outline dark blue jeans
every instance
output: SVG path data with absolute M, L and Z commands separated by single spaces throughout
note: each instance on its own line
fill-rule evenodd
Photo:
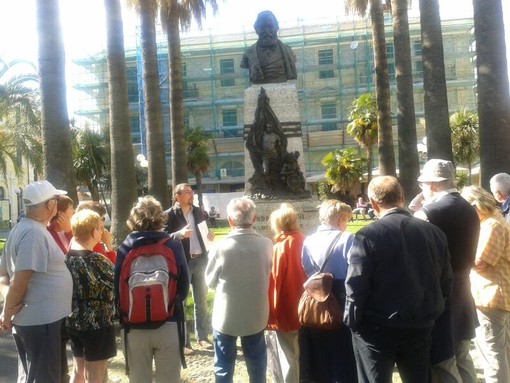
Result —
M 359 331 L 352 334 L 354 352 L 357 364 L 359 383 L 391 383 L 394 366 L 397 365 L 403 383 L 429 383 L 431 329 L 409 329 L 384 327 L 373 324 L 364 324 Z
M 213 329 L 213 339 L 215 355 L 214 356 L 214 373 L 216 383 L 231 383 L 233 379 L 237 350 L 236 347 L 237 336 L 231 336 L 217 331 Z M 241 336 L 241 344 L 249 376 L 250 383 L 265 383 L 267 366 L 266 346 L 264 336 L 264 331 L 248 336 Z
M 61 347 L 62 327 L 64 318 L 55 322 L 48 324 L 29 326 L 15 326 L 16 333 L 13 335 L 18 352 L 18 381 L 23 381 L 28 383 L 35 382 L 60 382 L 62 373 L 61 368 Z

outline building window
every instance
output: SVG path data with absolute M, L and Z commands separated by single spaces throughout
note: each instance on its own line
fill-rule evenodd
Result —
M 321 118 L 324 120 L 332 119 L 336 119 L 337 115 L 336 114 L 336 104 L 334 103 L 325 103 L 321 105 Z M 327 131 L 336 130 L 337 128 L 336 122 L 330 122 L 332 121 L 328 122 L 323 122 L 322 125 L 322 131 Z
M 3 187 L 0 187 L 0 200 L 6 199 L 5 198 L 5 191 Z
M 237 110 L 235 109 L 224 109 L 222 110 L 223 122 L 223 126 L 237 126 Z
M 128 98 L 129 102 L 134 102 L 138 103 L 139 99 L 138 86 L 138 81 L 137 70 L 136 66 L 132 67 L 127 67 L 126 72 L 127 76 Z
M 132 142 L 135 144 L 141 144 L 142 142 L 141 132 L 140 127 L 140 122 L 139 118 L 136 116 L 134 117 L 130 117 L 130 123 L 132 135 Z
M 414 59 L 415 65 L 415 74 L 414 78 L 421 80 L 423 79 L 423 72 L 422 51 L 422 45 L 420 40 L 413 42 Z
M 221 59 L 220 62 L 220 73 L 222 76 L 226 75 L 226 77 L 235 73 L 234 64 L 234 60 L 232 59 Z M 221 85 L 222 87 L 226 87 L 235 86 L 235 80 L 234 78 L 222 78 L 221 81 Z
M 394 47 L 393 43 L 387 43 L 386 45 L 387 63 L 388 67 L 389 81 L 392 83 L 396 82 L 395 81 L 395 68 L 394 51 Z
M 318 53 L 318 60 L 319 66 L 331 66 L 334 64 L 333 59 L 333 51 L 332 49 L 329 49 L 325 50 L 319 50 Z M 329 78 L 333 78 L 334 76 L 334 70 L 332 69 L 329 69 L 325 70 L 320 70 L 319 73 L 319 78 L 324 79 Z

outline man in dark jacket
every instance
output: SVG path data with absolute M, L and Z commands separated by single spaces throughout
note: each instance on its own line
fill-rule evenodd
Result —
M 416 217 L 426 220 L 440 228 L 446 234 L 450 254 L 453 277 L 452 293 L 443 313 L 436 323 L 432 335 L 431 357 L 432 369 L 432 383 L 459 381 L 465 383 L 477 383 L 476 371 L 469 352 L 472 340 L 475 336 L 475 329 L 478 324 L 475 304 L 472 296 L 469 275 L 475 259 L 480 229 L 480 222 L 475 209 L 456 191 L 455 168 L 450 161 L 439 159 L 431 159 L 424 165 L 421 175 L 418 179 L 425 199 L 423 207 L 415 213 Z
M 207 250 L 198 225 L 205 220 L 200 208 L 193 206 L 194 193 L 189 184 L 184 183 L 176 185 L 174 193 L 175 204 L 165 212 L 169 215 L 165 231 L 170 234 L 170 237 L 181 241 L 185 252 L 188 265 L 194 303 L 195 334 L 197 342 L 201 348 L 208 349 L 212 349 L 212 345 L 208 339 L 208 331 L 209 325 L 207 317 L 207 293 L 208 289 L 205 280 L 205 270 L 207 263 Z M 215 235 L 209 231 L 207 239 L 212 241 Z M 191 349 L 189 339 L 186 343 L 188 349 Z
M 346 305 L 344 322 L 351 328 L 353 335 L 353 344 L 360 382 L 390 381 L 395 363 L 398 367 L 403 382 L 427 383 L 429 378 L 429 362 L 431 335 L 434 322 L 444 309 L 445 301 L 450 292 L 452 275 L 446 237 L 442 231 L 436 227 L 413 217 L 403 207 L 404 201 L 402 188 L 395 177 L 381 176 L 373 179 L 368 186 L 368 197 L 379 220 L 363 228 L 356 234 L 350 254 L 346 285 Z

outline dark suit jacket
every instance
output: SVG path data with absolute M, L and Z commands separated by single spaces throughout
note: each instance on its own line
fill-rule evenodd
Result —
M 185 238 L 181 239 L 176 233 L 188 224 L 179 205 L 175 204 L 170 208 L 164 212 L 167 213 L 168 217 L 167 223 L 165 229 L 172 239 L 180 240 L 183 246 L 186 257 L 189 263 L 190 255 L 190 238 Z M 207 252 L 202 237 L 198 228 L 198 224 L 204 221 L 204 218 L 199 208 L 193 205 L 192 209 L 195 225 L 192 229 L 197 236 L 201 247 L 203 256 L 207 256 Z
M 480 228 L 480 223 L 475 210 L 459 193 L 454 192 L 446 195 L 436 201 L 426 205 L 422 209 L 431 223 L 439 227 L 446 235 L 451 256 L 451 264 L 454 278 L 453 282 L 452 293 L 444 312 L 437 321 L 432 334 L 431 359 L 432 365 L 453 357 L 455 344 L 462 340 L 467 340 L 475 337 L 475 329 L 478 325 L 475 303 L 471 293 L 469 274 L 475 258 Z
M 404 209 L 395 209 L 356 233 L 349 257 L 349 263 L 346 281 L 346 305 L 344 322 L 355 331 L 361 328 L 365 321 L 385 327 L 413 329 L 431 329 L 435 321 L 443 311 L 446 298 L 451 294 L 452 274 L 446 236 L 443 232 L 433 225 L 413 217 Z

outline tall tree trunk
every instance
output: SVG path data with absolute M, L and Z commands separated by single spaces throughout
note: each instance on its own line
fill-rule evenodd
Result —
M 141 39 L 143 62 L 143 82 L 146 134 L 148 169 L 148 192 L 156 198 L 162 205 L 165 210 L 169 207 L 169 193 L 167 181 L 167 173 L 163 127 L 163 119 L 162 115 L 158 65 L 157 56 L 157 47 L 155 23 L 157 8 L 157 2 L 153 0 L 140 1 L 141 33 Z
M 182 67 L 180 37 L 179 26 L 179 12 L 177 6 L 177 0 L 171 0 L 169 12 L 165 16 L 167 19 L 167 35 L 169 55 L 170 100 L 171 118 L 170 124 L 171 136 L 171 153 L 172 159 L 171 163 L 172 177 L 172 190 L 177 184 L 188 182 L 188 177 L 186 163 L 186 150 L 184 136 L 184 108 L 182 78 Z
M 449 116 L 444 60 L 441 23 L 438 0 L 419 0 L 422 43 L 423 77 L 424 87 L 424 105 L 427 139 L 428 158 L 439 158 L 454 161 L 452 148 L 451 133 L 449 123 Z
M 476 50 L 478 109 L 480 140 L 480 153 L 481 183 L 483 187 L 488 188 L 490 178 L 495 174 L 501 172 L 510 172 L 510 156 L 508 152 L 510 147 L 510 102 L 505 39 L 502 6 L 501 0 L 473 0 Z
M 404 193 L 406 200 L 410 201 L 414 196 L 420 192 L 417 181 L 420 172 L 417 145 L 416 121 L 414 104 L 413 81 L 408 16 L 408 0 L 392 0 L 391 3 L 393 23 L 395 58 L 396 84 L 397 86 L 397 117 L 399 144 L 399 151 L 398 155 L 399 161 L 399 177 Z
M 379 170 L 381 175 L 396 175 L 396 169 L 393 142 L 391 114 L 390 99 L 389 76 L 386 49 L 383 8 L 382 10 L 381 0 L 371 0 L 370 7 L 372 27 L 374 50 L 376 92 L 378 123 Z
M 42 114 L 44 166 L 45 177 L 57 187 L 67 190 L 70 197 L 77 203 L 76 182 L 72 159 L 70 127 L 67 105 L 65 70 L 65 55 L 58 0 L 37 0 L 37 24 L 39 40 L 38 53 L 38 58 Z
M 134 159 L 130 121 L 125 58 L 123 27 L 121 8 L 119 0 L 104 0 L 107 28 L 107 64 L 109 89 L 110 123 L 111 171 L 112 193 L 111 191 L 112 235 L 114 244 L 118 245 L 123 241 L 128 232 L 126 221 L 129 216 L 131 207 L 137 198 Z

